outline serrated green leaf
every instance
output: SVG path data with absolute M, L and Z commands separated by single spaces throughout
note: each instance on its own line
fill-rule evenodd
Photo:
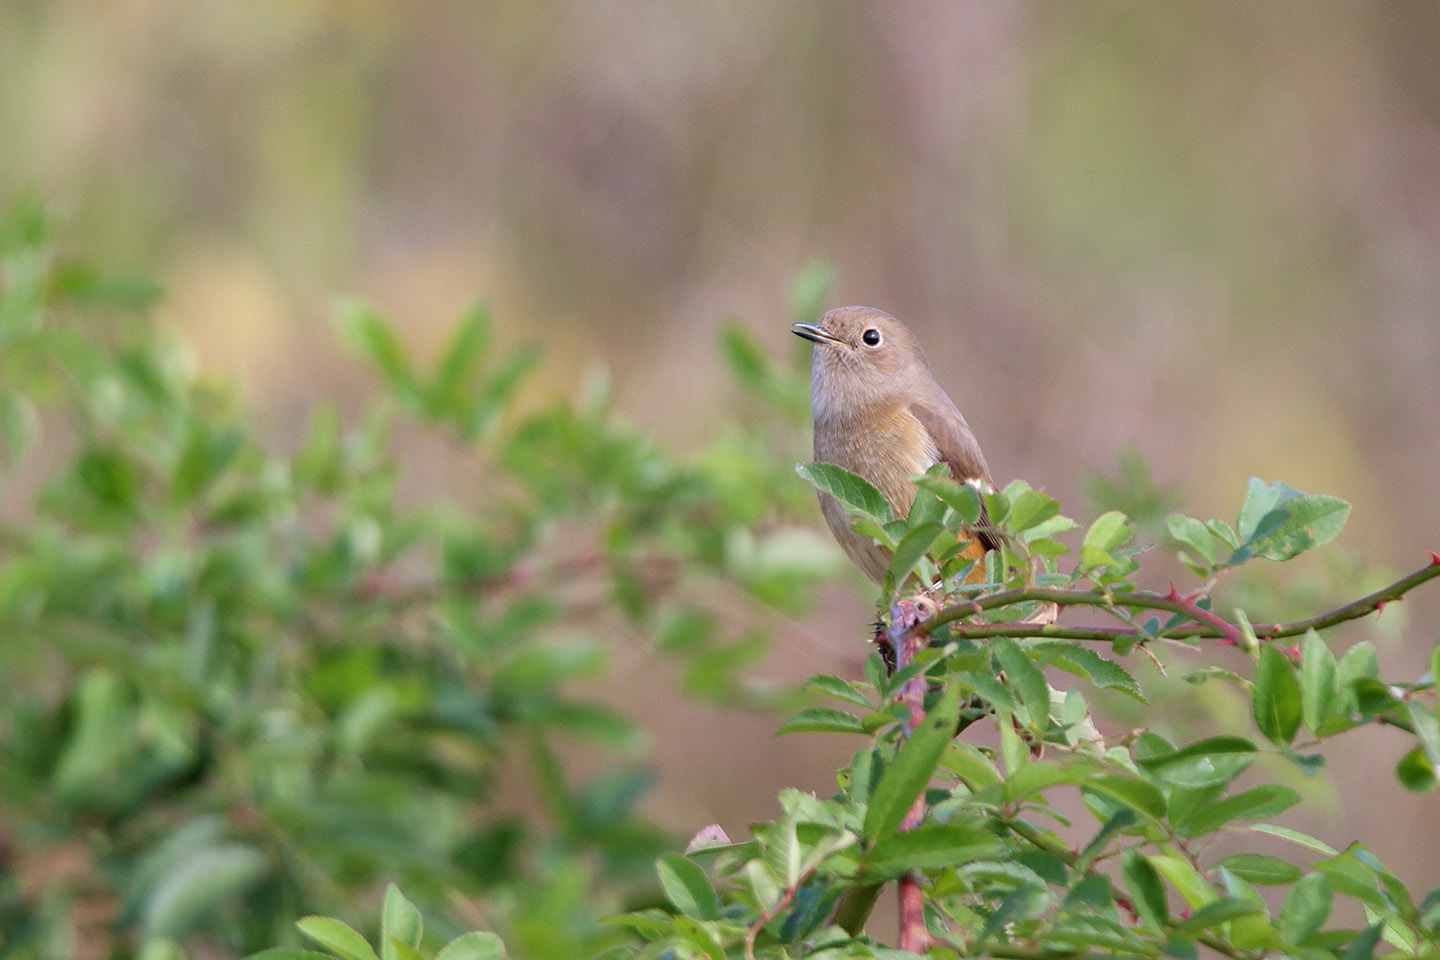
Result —
M 1266 737 L 1277 744 L 1287 744 L 1294 739 L 1302 719 L 1302 700 L 1300 686 L 1293 667 L 1287 657 L 1272 645 L 1263 645 L 1260 651 L 1260 657 L 1256 672 L 1253 711 L 1257 726 Z
M 662 888 L 670 902 L 684 915 L 700 920 L 716 919 L 719 909 L 718 900 L 709 879 L 701 868 L 684 855 L 674 852 L 666 852 L 656 862 L 656 871 Z
M 777 732 L 777 736 L 795 733 L 809 732 L 868 733 L 860 718 L 843 711 L 829 708 L 808 708 L 800 712 L 785 722 Z
M 1348 517 L 1350 504 L 1335 497 L 1305 494 L 1280 482 L 1268 483 L 1251 477 L 1248 494 L 1237 524 L 1237 531 L 1244 545 L 1256 556 L 1274 560 L 1287 560 L 1311 548 L 1328 542 L 1339 533 Z
M 1063 669 L 1080 677 L 1103 689 L 1117 689 L 1142 703 L 1147 703 L 1139 684 L 1121 665 L 1093 650 L 1075 643 L 1050 641 L 1027 648 L 1044 663 Z
M 378 960 L 373 948 L 357 931 L 338 919 L 320 916 L 308 916 L 297 921 L 296 926 L 306 936 L 347 960 Z
M 1128 542 L 1134 534 L 1135 526 L 1133 521 L 1120 511 L 1112 510 L 1103 514 L 1095 520 L 1087 531 L 1083 540 L 1082 548 L 1091 548 L 1109 555 Z
M 928 522 L 920 525 L 907 532 L 894 549 L 892 559 L 887 571 L 887 580 L 902 588 L 917 565 L 944 530 L 943 525 L 938 522 Z
M 873 699 L 863 690 L 858 688 L 854 682 L 830 675 L 818 675 L 810 678 L 805 685 L 805 689 L 814 690 L 849 703 L 869 709 L 873 707 Z
M 1059 501 L 1037 490 L 1030 489 L 1024 491 L 1012 502 L 1006 525 L 1015 533 L 1022 533 L 1057 516 L 1060 508 Z
M 867 480 L 836 465 L 817 462 L 796 464 L 796 473 L 821 491 L 833 496 L 850 510 L 883 525 L 895 519 L 891 504 L 878 489 Z
M 894 833 L 932 777 L 954 733 L 959 711 L 959 688 L 952 684 L 946 688 L 940 699 L 899 750 L 894 759 L 884 771 L 871 796 L 864 821 L 864 835 L 871 840 L 876 840 Z
M 981 495 L 972 485 L 960 483 L 948 477 L 924 475 L 911 478 L 917 487 L 930 492 L 956 511 L 956 515 L 962 523 L 969 525 L 977 523 L 981 515 Z
M 1017 692 L 1022 704 L 1030 716 L 1031 724 L 1042 735 L 1049 727 L 1050 698 L 1048 685 L 1043 673 L 1026 652 L 1008 638 L 996 637 L 991 639 L 991 648 L 1005 673 L 1007 684 Z

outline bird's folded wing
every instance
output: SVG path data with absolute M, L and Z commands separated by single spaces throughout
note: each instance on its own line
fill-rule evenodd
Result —
M 948 464 L 952 476 L 956 481 L 973 485 L 982 492 L 990 492 L 995 488 L 978 442 L 958 411 L 948 402 L 942 407 L 923 401 L 910 404 L 910 411 L 930 435 L 936 445 L 940 461 Z M 980 518 L 974 533 L 986 550 L 997 549 L 999 541 L 989 529 L 989 521 L 982 499 Z

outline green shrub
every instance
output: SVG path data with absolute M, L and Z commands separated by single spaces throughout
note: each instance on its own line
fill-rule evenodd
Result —
M 341 333 L 383 377 L 386 395 L 359 412 L 318 407 L 299 446 L 277 450 L 225 386 L 208 383 L 146 317 L 152 286 L 108 278 L 57 257 L 41 211 L 21 204 L 0 228 L 0 434 L 5 505 L 0 552 L 0 957 L 134 956 L 178 941 L 240 954 L 298 939 L 295 917 L 326 911 L 360 922 L 387 881 L 398 880 L 427 911 L 436 934 L 458 933 L 470 915 L 456 904 L 479 896 L 505 935 L 533 956 L 582 956 L 626 935 L 596 917 L 655 897 L 650 862 L 672 841 L 633 811 L 651 775 L 626 757 L 642 738 L 630 719 L 579 689 L 604 672 L 615 636 L 672 657 L 688 691 L 725 702 L 762 702 L 740 673 L 762 650 L 776 610 L 798 611 L 836 558 L 819 536 L 791 521 L 811 500 L 786 477 L 804 422 L 774 417 L 768 430 L 732 430 L 684 464 L 611 415 L 603 389 L 523 415 L 514 396 L 539 357 L 534 347 L 498 352 L 486 309 L 467 312 L 433 365 L 416 364 L 382 315 L 358 305 L 341 309 Z M 421 472 L 399 452 L 423 432 L 445 439 L 453 459 L 423 467 L 465 473 L 471 493 L 464 502 L 402 505 L 400 482 Z M 529 765 L 544 808 L 523 823 L 493 808 L 502 759 Z M 803 394 L 803 381 L 730 333 L 735 371 L 760 392 Z M 556 760 L 561 739 L 617 754 L 611 773 L 579 783 Z

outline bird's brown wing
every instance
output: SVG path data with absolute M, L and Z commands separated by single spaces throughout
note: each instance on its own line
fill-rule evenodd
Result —
M 952 477 L 959 482 L 973 484 L 983 490 L 993 490 L 994 485 L 978 442 L 961 415 L 948 400 L 943 407 L 923 401 L 910 404 L 910 410 L 934 441 L 941 461 L 949 466 Z M 989 522 L 982 499 L 980 518 L 975 531 L 976 538 L 986 551 L 998 548 L 1000 542 L 989 529 Z

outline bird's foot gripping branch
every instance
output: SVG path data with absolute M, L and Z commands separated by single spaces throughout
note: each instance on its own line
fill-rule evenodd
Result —
M 1020 483 L 986 496 L 938 475 L 916 478 L 921 491 L 907 519 L 893 518 L 884 497 L 861 478 L 822 464 L 806 464 L 800 474 L 845 504 L 860 529 L 892 552 L 881 617 L 896 660 L 893 672 L 872 655 L 863 680 L 816 676 L 808 687 L 834 704 L 801 711 L 781 731 L 847 733 L 865 738 L 828 799 L 790 790 L 781 794 L 782 818 L 756 827 L 752 840 L 669 856 L 658 869 L 671 906 L 617 917 L 651 943 L 646 956 L 845 957 L 1198 957 L 1203 951 L 1239 959 L 1276 955 L 1357 960 L 1379 954 L 1432 955 L 1440 946 L 1440 890 L 1413 894 L 1360 842 L 1340 850 L 1275 821 L 1302 800 L 1285 766 L 1310 776 L 1324 767 L 1323 742 L 1348 731 L 1366 737 L 1393 728 L 1377 748 L 1395 753 L 1399 780 L 1412 790 L 1433 789 L 1440 757 L 1435 691 L 1440 648 L 1423 677 L 1383 680 L 1375 647 L 1362 640 L 1337 657 L 1323 636 L 1327 627 L 1366 615 L 1440 574 L 1439 560 L 1363 598 L 1293 623 L 1257 623 L 1211 596 L 1222 575 L 1257 559 L 1284 561 L 1334 538 L 1347 516 L 1347 503 L 1253 480 L 1236 524 L 1171 515 L 1167 528 L 1195 582 L 1158 591 L 1140 587 L 1135 525 L 1121 513 L 1105 513 L 1081 533 L 1053 499 Z M 1247 717 L 1232 710 L 1190 741 L 1173 742 L 1148 727 L 1168 678 L 1164 666 L 1195 684 L 1222 683 L 1250 706 Z M 893 881 L 899 892 L 899 952 L 863 932 L 879 891 Z M 983 583 L 952 544 L 983 521 L 1001 545 L 986 557 Z M 1093 716 L 1087 698 L 1129 700 L 1128 723 L 1111 725 Z M 1055 623 L 1026 622 L 1046 603 L 1060 610 Z M 1078 551 L 1059 539 L 1076 530 Z

